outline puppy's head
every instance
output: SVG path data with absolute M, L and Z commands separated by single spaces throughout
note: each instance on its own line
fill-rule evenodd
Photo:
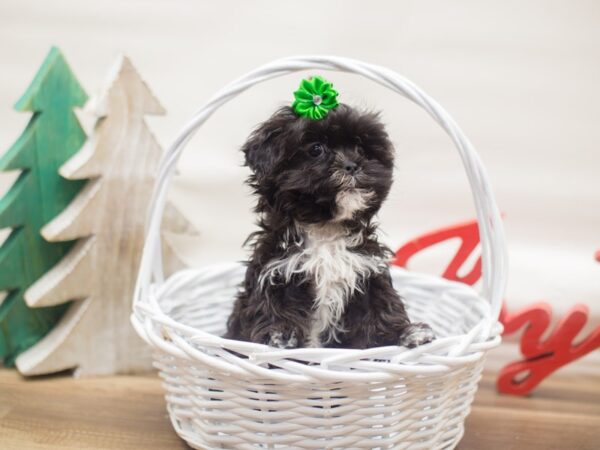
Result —
M 356 220 L 368 220 L 377 212 L 388 193 L 392 183 L 394 150 L 378 114 L 359 111 L 341 103 L 323 119 L 316 121 L 297 116 L 290 107 L 283 107 L 254 131 L 242 149 L 252 173 L 249 182 L 259 197 L 257 210 L 286 217 L 302 224 L 310 224 Z

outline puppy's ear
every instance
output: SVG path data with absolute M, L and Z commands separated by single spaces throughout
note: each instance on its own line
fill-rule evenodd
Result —
M 254 173 L 256 180 L 260 182 L 266 176 L 271 173 L 279 163 L 283 160 L 285 152 L 284 143 L 282 138 L 285 133 L 288 126 L 297 118 L 290 107 L 285 107 L 276 112 L 271 118 L 259 125 L 252 133 L 247 141 L 241 148 L 245 155 L 245 163 Z

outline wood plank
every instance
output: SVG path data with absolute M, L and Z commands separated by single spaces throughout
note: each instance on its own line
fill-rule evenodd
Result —
M 600 444 L 600 416 L 550 411 L 533 411 L 528 409 L 504 408 L 474 405 L 471 415 L 467 419 L 465 436 L 457 448 L 461 450 L 496 450 L 556 449 L 583 450 L 590 450 L 597 449 Z
M 14 371 L 2 370 L 0 374 L 0 448 L 10 450 L 33 449 L 80 449 L 84 448 L 124 450 L 139 449 L 183 449 L 188 448 L 173 431 L 165 407 L 159 379 L 155 374 L 132 376 L 114 376 L 99 378 L 44 377 L 26 381 Z M 516 450 L 551 449 L 590 450 L 600 448 L 600 376 L 555 376 L 545 381 L 532 397 L 525 398 L 496 394 L 494 385 L 495 375 L 487 372 L 483 378 L 471 414 L 467 419 L 465 436 L 458 446 L 458 450 Z
M 580 375 L 556 375 L 545 380 L 530 397 L 518 397 L 497 393 L 495 389 L 496 373 L 485 373 L 481 381 L 471 413 L 467 419 L 465 436 L 457 448 L 461 450 L 501 450 L 551 449 L 588 450 L 600 448 L 600 376 Z
M 526 410 L 536 412 L 559 411 L 563 413 L 579 413 L 600 416 L 600 380 L 599 376 L 575 375 L 564 375 L 552 376 L 547 379 L 528 397 L 520 397 L 498 394 L 495 388 L 496 376 L 491 374 L 485 374 L 480 383 L 480 388 L 477 394 L 476 401 L 477 405 L 484 407 L 491 407 Z
M 67 450 L 94 449 L 183 449 L 188 448 L 174 432 L 168 419 L 158 377 L 151 376 L 91 378 L 75 379 L 68 377 L 47 377 L 26 382 L 16 371 L 2 370 L 0 374 L 0 448 L 7 450 L 63 449 Z

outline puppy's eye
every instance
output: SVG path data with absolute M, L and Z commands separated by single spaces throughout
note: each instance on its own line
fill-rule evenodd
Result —
M 313 157 L 318 157 L 322 155 L 324 151 L 324 148 L 322 144 L 318 143 L 316 144 L 314 144 L 309 150 L 309 155 Z

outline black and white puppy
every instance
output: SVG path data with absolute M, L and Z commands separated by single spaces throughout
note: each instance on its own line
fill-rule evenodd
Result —
M 248 264 L 245 280 L 228 321 L 227 338 L 256 342 L 282 348 L 311 347 L 333 347 L 364 348 L 387 345 L 401 345 L 412 347 L 429 342 L 435 337 L 427 324 L 410 322 L 400 297 L 392 286 L 388 265 L 391 251 L 378 242 L 373 218 L 388 194 L 392 183 L 394 150 L 378 114 L 359 111 L 342 103 L 323 119 L 316 121 L 297 116 L 291 107 L 284 107 L 256 129 L 242 148 L 248 165 L 253 172 L 248 181 L 258 198 L 259 230 L 249 237 L 253 252 Z

